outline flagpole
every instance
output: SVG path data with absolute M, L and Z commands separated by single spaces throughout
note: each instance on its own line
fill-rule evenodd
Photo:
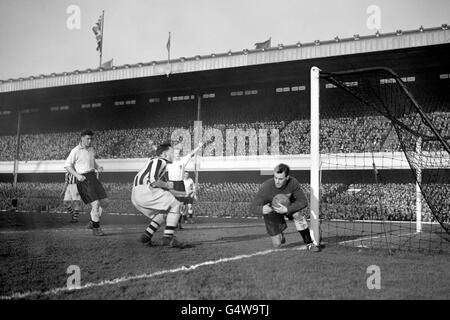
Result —
M 169 32 L 169 37 L 167 45 L 168 55 L 168 66 L 169 70 L 167 72 L 167 77 L 169 77 L 171 73 L 170 55 L 171 39 L 171 32 Z
M 104 10 L 102 11 L 102 15 L 101 32 L 101 36 L 100 53 L 100 61 L 99 68 L 101 68 L 102 64 L 102 60 L 103 44 L 104 27 Z
M 168 61 L 170 65 L 170 53 L 171 39 L 171 32 L 169 32 L 169 39 L 168 54 Z

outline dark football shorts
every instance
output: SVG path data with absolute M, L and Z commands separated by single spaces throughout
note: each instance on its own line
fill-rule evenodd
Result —
M 185 192 L 185 186 L 183 181 L 170 181 L 172 182 L 174 186 L 174 190 L 176 191 Z M 176 197 L 177 200 L 183 203 L 185 202 L 186 197 Z
M 266 214 L 263 215 L 267 232 L 270 236 L 275 236 L 281 234 L 287 227 L 287 225 L 285 220 L 284 215 L 273 212 L 272 213 Z
M 95 172 L 89 172 L 82 175 L 86 177 L 86 180 L 82 181 L 83 182 L 77 181 L 77 188 L 81 198 L 84 203 L 87 204 L 91 203 L 96 200 L 99 200 L 107 198 L 107 195 L 103 187 L 97 178 Z
M 183 197 L 185 198 L 180 198 L 180 200 L 183 204 L 187 205 L 188 204 L 193 204 L 193 198 L 191 197 Z

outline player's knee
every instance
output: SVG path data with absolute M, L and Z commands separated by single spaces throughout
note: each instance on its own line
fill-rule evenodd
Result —
M 297 230 L 300 231 L 304 230 L 308 228 L 308 223 L 305 216 L 299 212 L 297 212 L 293 214 L 294 222 Z
M 104 208 L 107 208 L 109 205 L 109 199 L 105 198 L 106 199 L 101 199 L 100 202 L 100 206 Z
M 174 213 L 178 213 L 180 212 L 181 204 L 178 200 L 174 199 L 170 206 L 169 212 Z
M 273 241 L 272 243 L 274 248 L 280 248 L 282 244 L 281 245 L 281 241 Z
M 99 206 L 100 204 L 98 200 L 96 200 L 91 203 L 92 210 L 98 211 Z
M 273 247 L 276 248 L 280 248 L 282 244 L 282 236 L 280 235 L 276 235 L 278 236 L 272 236 L 271 238 Z
M 165 219 L 165 214 L 161 212 L 159 212 L 155 214 L 151 217 L 152 221 L 156 222 L 158 225 L 162 225 L 164 223 Z

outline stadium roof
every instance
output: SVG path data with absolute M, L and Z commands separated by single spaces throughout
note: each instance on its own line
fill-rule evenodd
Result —
M 337 36 L 334 40 L 323 41 L 317 40 L 310 43 L 298 43 L 291 45 L 281 45 L 265 49 L 244 50 L 237 52 L 231 52 L 175 59 L 171 61 L 170 70 L 166 59 L 162 61 L 154 61 L 147 63 L 127 64 L 106 69 L 101 68 L 59 73 L 53 73 L 49 75 L 42 75 L 16 79 L 0 80 L 0 93 L 83 84 L 166 75 L 169 71 L 173 74 L 259 65 L 265 64 L 337 56 L 409 48 L 445 44 L 450 43 L 450 32 L 446 23 L 440 27 L 426 29 L 421 26 L 418 30 L 398 31 L 391 33 L 382 34 L 378 32 L 370 36 L 363 36 L 355 35 L 351 38 L 339 39 Z

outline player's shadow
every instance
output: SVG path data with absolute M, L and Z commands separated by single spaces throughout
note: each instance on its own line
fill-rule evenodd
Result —
M 292 248 L 303 246 L 305 246 L 305 243 L 301 241 L 296 241 L 298 242 L 288 243 L 284 245 L 283 244 L 281 248 L 287 249 Z
M 269 237 L 266 232 L 262 234 L 259 234 L 245 235 L 229 237 L 222 237 L 212 240 L 199 241 L 195 243 L 197 244 L 216 244 L 225 243 L 244 242 L 253 240 L 266 239 Z M 286 233 L 284 234 L 288 234 L 290 233 Z

